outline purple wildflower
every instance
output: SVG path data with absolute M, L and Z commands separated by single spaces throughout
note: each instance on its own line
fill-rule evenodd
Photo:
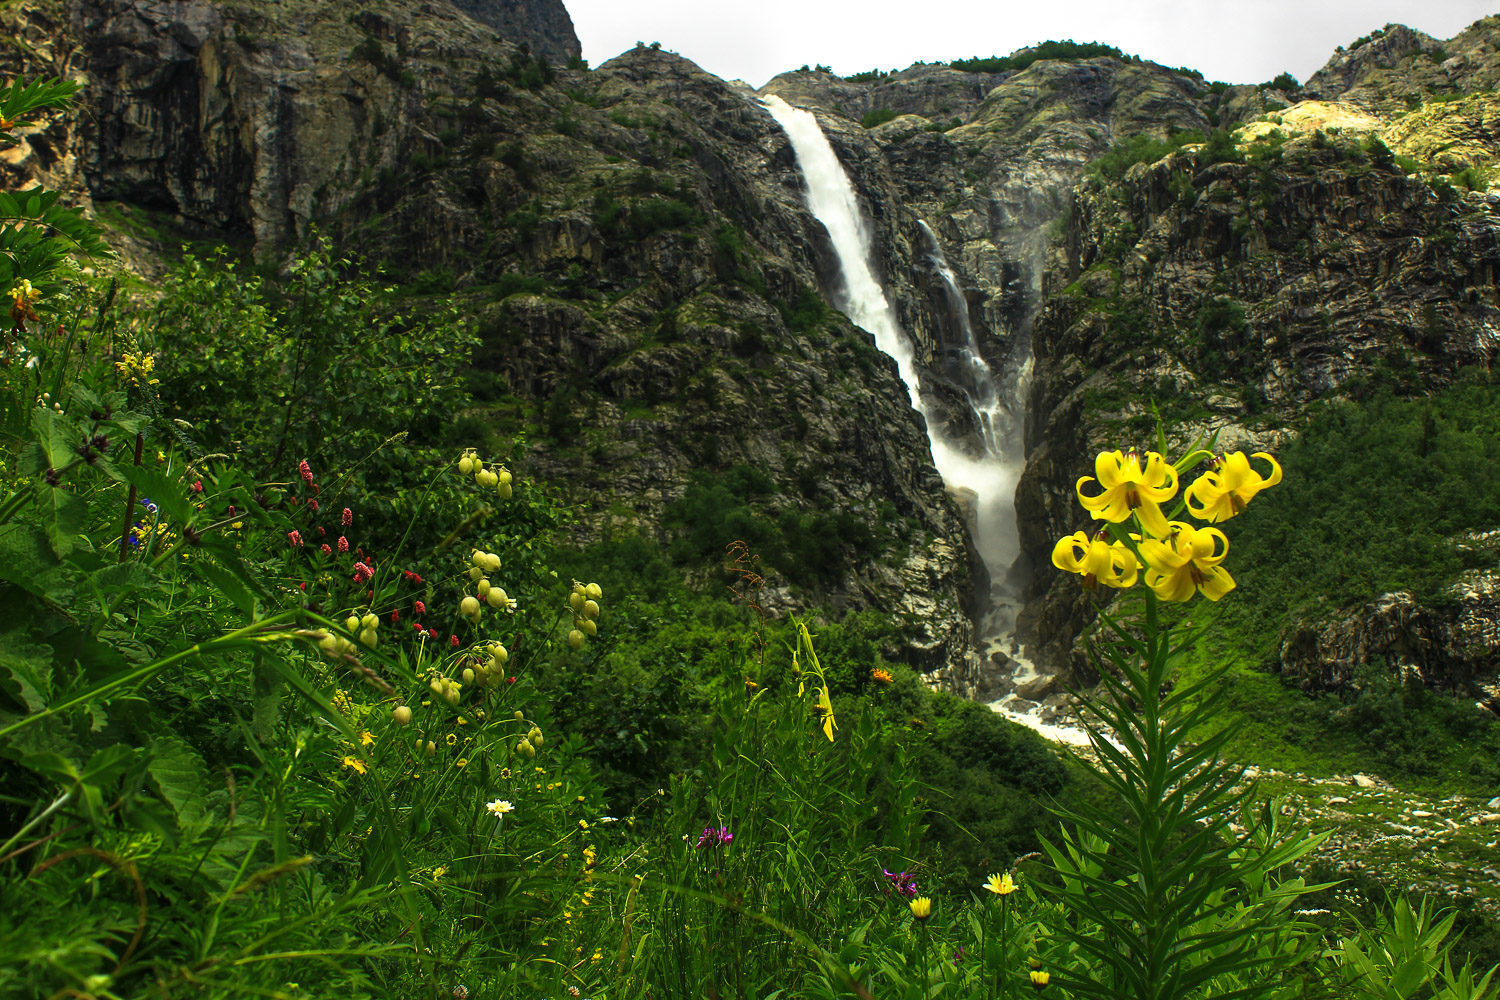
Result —
M 908 899 L 914 898 L 918 891 L 914 877 L 907 871 L 895 873 L 882 869 L 883 876 L 889 880 L 892 889 L 897 893 Z
M 700 848 L 705 846 L 712 847 L 727 846 L 733 839 L 733 835 L 727 826 L 717 828 L 705 827 L 697 842 L 696 846 Z

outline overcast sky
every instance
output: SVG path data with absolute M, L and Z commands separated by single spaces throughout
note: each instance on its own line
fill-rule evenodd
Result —
M 1390 22 L 1399 22 L 1442 39 L 1451 37 L 1480 17 L 1500 11 L 1500 0 L 1246 0 L 1233 4 L 1216 0 L 898 0 L 749 0 L 564 0 L 591 66 L 597 66 L 637 43 L 656 41 L 725 79 L 743 79 L 758 88 L 778 72 L 821 63 L 840 75 L 976 56 L 1002 55 L 1049 38 L 1104 42 L 1162 64 L 1199 69 L 1209 79 L 1240 83 L 1263 82 L 1286 70 L 1304 82 L 1338 47 Z

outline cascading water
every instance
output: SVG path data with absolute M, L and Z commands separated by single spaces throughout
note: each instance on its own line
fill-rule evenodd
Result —
M 813 114 L 790 106 L 774 95 L 764 98 L 764 105 L 789 138 L 807 189 L 808 208 L 828 231 L 843 282 L 835 301 L 854 323 L 872 334 L 879 348 L 895 361 L 913 407 L 927 420 L 933 462 L 949 489 L 970 498 L 973 542 L 992 579 L 988 609 L 976 630 L 982 656 L 1010 660 L 1015 686 L 1037 676 L 1012 639 L 1022 582 L 1015 578 L 1020 550 L 1013 498 L 1024 461 L 1020 407 L 1005 402 L 1022 400 L 1030 370 L 1029 356 L 1007 367 L 1011 377 L 998 380 L 976 344 L 962 292 L 931 230 L 923 225 L 930 242 L 929 262 L 944 283 L 950 307 L 962 332 L 954 381 L 967 400 L 979 427 L 978 443 L 949 439 L 941 432 L 942 422 L 926 403 L 913 348 L 874 271 L 871 237 L 851 182 Z M 992 707 L 1053 737 L 1077 742 L 1081 733 L 1045 724 L 1033 705 L 1019 701 L 1014 689 Z

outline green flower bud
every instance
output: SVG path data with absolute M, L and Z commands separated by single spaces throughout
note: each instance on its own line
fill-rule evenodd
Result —
M 596 583 L 589 583 L 586 588 L 586 595 L 596 601 L 602 599 L 602 588 Z
M 595 600 L 588 600 L 583 603 L 582 612 L 583 616 L 587 618 L 597 618 L 600 612 L 600 606 Z
M 567 640 L 569 646 L 574 650 L 580 650 L 585 643 L 585 637 L 583 633 L 577 629 L 573 629 L 568 633 Z
M 395 723 L 402 726 L 406 726 L 411 722 L 413 715 L 412 711 L 408 706 L 400 705 L 393 709 L 392 714 L 392 718 Z
M 479 600 L 472 596 L 465 596 L 460 603 L 460 613 L 472 622 L 477 622 L 481 614 L 481 606 Z

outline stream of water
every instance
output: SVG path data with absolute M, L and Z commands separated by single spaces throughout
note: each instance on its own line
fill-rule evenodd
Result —
M 1024 464 L 1023 401 L 1031 372 L 1029 352 L 1002 367 L 1008 376 L 998 376 L 977 345 L 963 291 L 933 232 L 923 223 L 929 265 L 937 275 L 958 333 L 947 375 L 965 397 L 979 432 L 963 440 L 945 438 L 943 420 L 927 403 L 913 346 L 875 273 L 872 240 L 854 186 L 813 114 L 768 95 L 764 106 L 787 134 L 805 183 L 809 210 L 826 227 L 838 262 L 841 285 L 834 293 L 835 303 L 854 323 L 872 334 L 878 347 L 895 361 L 912 405 L 926 420 L 934 464 L 948 487 L 968 509 L 973 542 L 991 578 L 988 606 L 975 627 L 979 655 L 999 669 L 1009 666 L 1009 693 L 991 705 L 994 709 L 1052 738 L 1070 742 L 1085 741 L 1079 730 L 1051 724 L 1041 705 L 1020 697 L 1039 677 L 1013 636 L 1024 580 L 1013 496 Z

